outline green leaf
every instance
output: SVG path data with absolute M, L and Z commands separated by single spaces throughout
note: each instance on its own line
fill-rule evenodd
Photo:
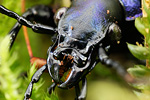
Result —
M 136 17 L 135 24 L 135 25 L 138 30 L 142 35 L 146 36 L 147 34 L 146 30 L 145 30 L 147 27 L 147 23 L 148 25 L 147 19 L 143 18 L 139 18 L 141 17 L 137 18 Z
M 134 88 L 142 90 L 146 90 L 150 91 L 150 84 L 147 84 L 150 82 L 145 83 L 146 79 L 144 80 L 145 79 L 141 80 L 144 82 L 142 83 L 143 82 L 132 85 Z M 148 77 L 147 80 L 149 80 Z
M 128 47 L 131 53 L 137 58 L 142 60 L 147 59 L 149 59 L 150 57 L 150 49 L 145 47 L 133 45 L 128 43 Z
M 149 85 L 150 81 L 149 79 L 150 75 L 150 68 L 149 70 L 146 66 L 140 65 L 135 65 L 135 67 L 133 68 L 129 68 L 128 71 L 132 76 L 136 78 L 137 81 L 136 84 L 132 84 L 133 87 L 138 89 L 145 90 L 149 90 L 150 92 L 150 83 Z
M 133 68 L 129 68 L 128 71 L 131 75 L 137 78 L 145 77 L 149 76 L 150 78 L 150 69 L 149 69 L 142 65 L 135 65 L 135 67 Z

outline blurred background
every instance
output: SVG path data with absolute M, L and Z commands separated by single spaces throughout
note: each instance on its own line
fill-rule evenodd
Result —
M 111 69 L 109 69 L 105 66 L 99 63 L 89 75 L 87 75 L 88 83 L 88 85 L 87 100 L 138 100 L 138 99 L 134 94 L 129 85 Z M 25 73 L 30 70 L 31 66 L 30 63 L 30 59 L 28 54 L 26 45 L 22 29 L 21 29 L 18 35 L 11 51 L 11 52 L 10 56 L 14 51 L 17 55 L 17 57 L 15 61 L 11 66 L 12 72 L 17 72 L 20 68 L 21 72 L 18 77 L 23 77 L 22 80 L 24 80 L 24 73 Z M 33 54 L 36 57 L 40 57 L 46 59 L 47 57 L 47 50 L 52 43 L 51 41 L 52 35 L 34 33 L 31 29 L 28 28 L 28 32 Z M 114 51 L 110 56 L 112 59 L 116 60 L 120 63 L 127 68 L 131 67 L 137 62 L 133 56 L 127 51 L 122 51 L 118 52 Z M 70 0 L 26 0 L 26 9 L 27 9 L 35 5 L 42 4 L 48 5 L 51 6 L 56 7 L 56 9 L 61 7 L 66 6 L 68 7 L 70 4 Z M 4 40 L 3 39 L 7 34 L 16 22 L 17 21 L 4 15 L 0 14 L 0 41 Z M 33 92 L 33 96 L 31 98 L 34 100 L 41 100 L 39 96 L 36 96 L 41 93 L 42 95 L 41 91 L 46 91 L 47 87 L 48 87 L 52 84 L 51 79 L 48 73 L 45 73 L 42 77 L 41 81 L 42 85 L 38 91 L 38 94 L 37 92 Z M 20 16 L 21 14 L 21 0 L 0 0 L 0 4 L 1 4 L 11 10 L 17 12 Z M 74 100 L 75 96 L 75 89 L 65 90 L 57 88 L 55 92 L 60 100 Z M 22 88 L 18 89 L 23 95 L 25 91 L 28 84 L 28 82 L 26 83 L 24 81 Z M 0 100 L 8 100 L 6 99 L 6 95 L 1 89 L 0 94 Z M 3 88 L 1 84 L 2 80 L 0 80 L 0 88 Z M 12 100 L 16 100 L 14 99 L 9 99 Z M 35 99 L 32 98 L 37 98 Z M 15 99 L 18 100 L 20 99 Z

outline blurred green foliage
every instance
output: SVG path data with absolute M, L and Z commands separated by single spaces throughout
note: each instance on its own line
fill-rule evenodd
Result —
M 140 100 L 132 93 L 134 92 L 129 91 L 126 87 L 122 86 L 118 83 L 110 81 L 94 81 L 96 82 L 91 82 L 93 83 L 89 84 L 88 91 L 89 94 L 87 96 L 87 100 Z
M 8 48 L 7 46 L 8 38 L 4 39 L 6 35 L 13 26 L 15 23 L 17 21 L 4 15 L 0 14 L 0 100 L 9 100 L 10 97 L 11 99 L 12 100 L 22 100 L 26 89 L 30 81 L 32 76 L 36 70 L 34 66 L 31 67 L 30 63 L 30 59 L 27 50 L 22 30 L 22 28 L 19 33 L 12 49 L 11 52 L 8 52 Z M 127 88 L 122 81 L 120 77 L 119 77 L 111 71 L 111 70 L 100 64 L 98 64 L 88 77 L 88 79 L 89 87 L 87 96 L 88 95 L 87 99 L 90 100 L 114 100 L 124 100 L 124 98 L 127 100 L 138 100 L 133 93 L 132 94 L 130 90 L 124 89 Z M 44 73 L 44 74 L 38 83 L 35 84 L 34 87 L 31 99 L 36 100 L 58 100 L 58 97 L 62 100 L 70 100 L 74 99 L 75 95 L 74 89 L 69 90 L 65 91 L 66 90 L 58 89 L 56 88 L 58 96 L 57 96 L 54 92 L 51 96 L 46 92 L 47 88 L 51 85 L 51 79 L 48 73 Z M 52 43 L 51 42 L 51 35 L 41 34 L 34 33 L 31 29 L 28 29 L 29 37 L 31 44 L 31 46 L 33 51 L 33 55 L 37 57 L 41 57 L 46 59 L 48 46 L 49 47 Z M 27 9 L 34 5 L 41 4 L 51 5 L 53 2 L 55 5 L 62 6 L 60 5 L 66 6 L 70 5 L 69 4 L 68 0 L 26 0 L 26 9 Z M 20 15 L 21 15 L 21 0 L 1 0 L 0 3 L 9 9 L 16 12 Z M 138 76 L 137 77 L 149 74 L 149 70 L 143 68 L 143 66 L 138 66 L 139 70 L 136 69 L 137 67 L 134 69 L 129 69 L 132 74 L 134 73 Z M 23 76 L 27 71 L 27 77 Z M 141 54 L 138 54 L 138 56 L 144 55 L 142 52 Z M 114 80 L 118 82 L 119 82 L 119 84 L 114 82 Z M 138 51 L 133 55 L 137 55 Z M 136 94 L 141 95 L 137 91 Z M 106 76 L 108 80 L 109 78 L 109 81 L 106 80 Z M 136 20 L 137 23 L 140 20 Z M 134 49 L 132 45 L 130 47 Z M 66 2 L 64 4 L 64 1 L 68 1 Z M 147 55 L 149 55 L 149 53 L 146 54 Z M 139 71 L 141 72 L 136 72 Z M 147 99 L 142 99 L 145 100 Z
M 3 100 L 18 100 L 16 99 L 20 100 L 23 99 L 23 93 L 22 89 L 21 91 L 17 90 L 22 87 L 20 87 L 23 81 L 22 78 L 18 78 L 18 77 L 22 70 L 21 69 L 15 70 L 11 69 L 13 62 L 14 64 L 17 58 L 17 53 L 14 52 L 10 57 L 10 54 L 8 50 L 9 44 L 9 37 L 7 36 L 2 42 L 1 40 L 0 47 L 0 99 Z
M 26 46 L 23 34 L 22 29 L 20 31 L 15 42 L 13 47 L 11 51 L 9 53 L 8 47 L 9 49 L 9 40 L 8 35 L 6 38 L 6 36 L 10 30 L 16 22 L 17 21 L 13 19 L 4 15 L 0 14 L 0 100 L 23 100 L 24 94 L 28 85 L 31 80 L 32 75 L 33 75 L 36 70 L 35 68 L 30 66 L 30 61 Z M 34 100 L 50 100 L 50 98 L 57 98 L 54 100 L 58 100 L 58 97 L 53 92 L 52 97 L 49 96 L 46 90 L 46 86 L 47 88 L 51 82 L 47 81 L 50 83 L 46 85 L 44 79 L 43 81 L 42 77 L 38 83 L 34 85 L 33 94 L 31 98 Z M 21 0 L 14 0 L 16 1 L 10 0 L 2 0 L 0 3 L 1 4 L 11 10 L 17 12 L 20 16 L 21 14 Z M 30 7 L 36 4 L 51 4 L 52 1 L 50 0 L 41 0 L 43 1 L 37 0 L 28 0 L 27 2 L 26 0 L 27 7 Z M 36 43 L 40 43 L 37 45 L 42 47 L 43 44 L 39 42 L 43 41 L 44 40 L 40 39 L 40 34 L 39 37 L 34 38 L 35 33 L 33 33 L 29 28 L 29 32 L 30 39 Z M 49 43 L 48 40 L 50 41 L 51 36 L 44 36 L 47 37 L 47 47 L 43 47 L 40 53 L 39 52 L 36 48 L 40 48 L 38 47 L 35 48 L 35 53 L 39 54 L 39 56 L 44 54 L 45 52 L 45 55 L 41 57 L 46 57 L 46 51 L 48 47 Z M 28 76 L 26 79 L 25 74 L 27 72 L 28 72 L 27 76 Z M 42 87 L 43 83 L 45 87 Z M 34 34 L 33 36 L 31 35 L 30 34 Z
M 142 44 L 137 43 L 137 45 L 128 44 L 128 47 L 130 51 L 133 55 L 139 59 L 144 60 L 146 61 L 146 65 L 145 66 L 143 65 L 135 65 L 134 68 L 129 68 L 128 71 L 132 76 L 138 80 L 139 81 L 135 84 L 133 84 L 134 87 L 141 90 L 142 92 L 143 93 L 137 92 L 135 92 L 140 99 L 141 100 L 150 100 L 150 79 L 149 81 L 150 73 L 150 8 L 146 6 L 146 0 L 143 0 L 143 9 L 141 9 L 145 11 L 145 14 L 142 15 L 145 16 L 141 18 L 137 18 L 135 21 L 135 25 L 138 30 L 144 37 L 144 43 Z

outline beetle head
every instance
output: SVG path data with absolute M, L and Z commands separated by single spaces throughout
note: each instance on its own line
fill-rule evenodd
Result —
M 67 8 L 63 8 L 54 16 L 56 16 L 56 20 L 58 23 L 58 33 L 57 38 L 53 46 L 49 48 L 48 52 L 48 56 L 47 63 L 49 72 L 53 80 L 58 84 L 60 84 L 59 87 L 64 88 L 71 88 L 71 87 L 76 85 L 82 78 L 92 70 L 95 65 L 95 63 L 96 57 L 98 53 L 96 50 L 102 40 L 106 37 L 106 33 L 108 33 L 109 27 L 111 23 L 107 23 L 109 22 L 105 21 L 105 25 L 103 20 L 97 20 L 96 14 L 93 18 L 93 10 L 93 8 L 91 8 L 91 13 L 92 15 L 88 16 L 87 15 L 83 15 L 77 11 L 71 9 L 67 10 Z M 85 18 L 86 22 L 82 19 Z M 81 15 L 80 16 L 80 17 L 77 16 Z M 114 35 L 117 36 L 117 35 L 118 34 Z M 112 29 L 114 28 L 109 28 Z
M 69 21 L 66 20 L 70 17 L 68 16 L 64 17 L 63 13 L 64 14 L 65 14 L 67 10 L 67 8 L 62 8 L 57 12 L 55 16 L 55 21 L 57 25 L 58 22 L 58 33 L 57 38 L 53 46 L 49 48 L 48 52 L 48 56 L 47 63 L 49 72 L 53 80 L 58 84 L 60 84 L 59 87 L 64 88 L 70 88 L 75 85 L 78 82 L 92 69 L 93 63 L 96 57 L 95 58 L 93 52 L 94 50 L 94 46 L 90 43 L 89 43 L 88 39 L 92 37 L 89 36 L 94 34 L 94 32 L 89 33 L 84 31 L 86 29 L 77 29 L 77 24 L 72 24 L 75 22 Z M 92 57 L 94 58 L 92 59 L 91 59 Z M 88 33 L 88 37 L 87 35 Z
M 79 40 L 74 39 L 70 37 L 63 37 L 62 35 L 58 35 L 57 39 L 55 43 L 52 47 L 49 48 L 48 53 L 49 55 L 47 61 L 48 69 L 51 76 L 54 81 L 58 84 L 60 84 L 59 87 L 64 88 L 70 88 L 76 84 L 78 82 L 91 70 L 91 66 L 93 65 L 91 58 L 93 55 L 92 56 L 93 50 L 93 49 L 91 46 L 85 54 L 81 53 L 80 50 L 82 48 Z M 74 46 L 76 47 L 71 47 Z M 78 44 L 79 42 L 79 46 Z M 84 46 L 83 44 L 82 46 Z

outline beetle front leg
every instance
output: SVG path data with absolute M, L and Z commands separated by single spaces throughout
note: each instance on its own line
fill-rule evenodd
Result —
M 101 46 L 99 49 L 99 56 L 98 54 L 100 62 L 104 63 L 105 64 L 109 67 L 114 68 L 112 69 L 116 70 L 116 72 L 128 82 L 132 83 L 133 81 L 134 83 L 134 80 L 127 72 L 123 67 L 124 66 L 122 66 L 117 62 L 113 60 L 108 57 L 105 51 Z
M 85 100 L 86 99 L 87 89 L 87 80 L 88 79 L 84 78 L 82 80 L 82 88 L 80 92 L 80 88 L 78 83 L 75 87 L 76 93 L 76 99 L 74 100 Z
M 44 65 L 44 66 L 40 68 L 40 69 L 35 72 L 35 73 L 32 77 L 31 82 L 30 82 L 28 87 L 26 91 L 24 96 L 24 100 L 28 100 L 31 96 L 33 87 L 33 84 L 38 82 L 40 78 L 40 77 L 46 69 L 47 67 L 47 65 Z

